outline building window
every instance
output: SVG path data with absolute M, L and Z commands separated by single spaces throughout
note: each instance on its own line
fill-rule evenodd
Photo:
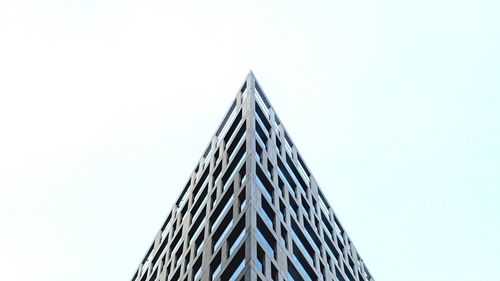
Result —
M 231 257 L 230 258 L 231 260 L 225 269 L 220 279 L 222 281 L 236 281 L 243 271 L 245 267 L 246 263 L 245 262 L 245 250 L 243 246 L 238 252 Z
M 258 217 L 257 220 L 257 226 L 256 231 L 257 236 L 266 250 L 275 258 L 276 258 L 275 250 L 276 248 L 276 241 L 273 234 L 272 233 L 267 227 L 260 217 Z
M 257 245 L 257 267 L 261 273 L 263 273 L 265 276 L 265 253 L 259 245 Z
M 228 244 L 227 245 L 228 251 L 228 255 L 231 256 L 238 247 L 243 240 L 245 236 L 246 232 L 245 225 L 245 217 L 242 217 L 232 232 L 228 237 L 227 240 Z
M 202 269 L 202 256 L 200 256 L 193 265 L 193 269 L 194 275 L 193 280 L 197 280 L 201 277 Z
M 219 273 L 220 273 L 221 269 L 221 258 L 220 253 L 218 253 L 213 260 L 210 266 L 211 278 L 210 280 L 214 281 Z

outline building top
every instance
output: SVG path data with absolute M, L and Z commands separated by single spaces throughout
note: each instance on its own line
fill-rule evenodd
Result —
M 271 280 L 275 281 L 290 280 L 312 281 L 317 280 L 366 281 L 374 280 L 317 183 L 252 72 L 250 71 L 183 189 L 134 275 L 132 281 L 176 280 L 203 281 Z

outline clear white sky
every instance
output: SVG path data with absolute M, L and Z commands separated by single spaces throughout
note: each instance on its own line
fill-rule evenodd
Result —
M 65 1 L 4 0 L 0 2 L 0 275 L 2 280 L 70 281 L 129 280 L 249 70 L 252 69 L 377 281 L 500 280 L 499 252 L 500 214 L 500 25 L 498 1 L 463 0 L 377 1 L 263 1 L 71 0 Z

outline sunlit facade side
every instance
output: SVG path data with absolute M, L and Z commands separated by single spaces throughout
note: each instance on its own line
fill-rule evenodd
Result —
M 132 281 L 180 280 L 185 281 L 293 280 L 298 281 L 334 280 L 343 281 L 369 281 L 374 280 L 317 184 L 254 76 L 251 72 L 240 89 L 223 120 L 202 156 L 142 261 L 132 277 Z

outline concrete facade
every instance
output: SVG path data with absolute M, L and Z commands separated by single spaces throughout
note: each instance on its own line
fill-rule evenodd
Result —
M 332 280 L 343 281 L 374 281 L 365 265 L 303 160 L 254 76 L 251 72 L 238 92 L 226 115 L 191 175 L 180 196 L 133 276 L 132 281 L 178 280 L 183 281 L 295 280 L 300 281 Z

